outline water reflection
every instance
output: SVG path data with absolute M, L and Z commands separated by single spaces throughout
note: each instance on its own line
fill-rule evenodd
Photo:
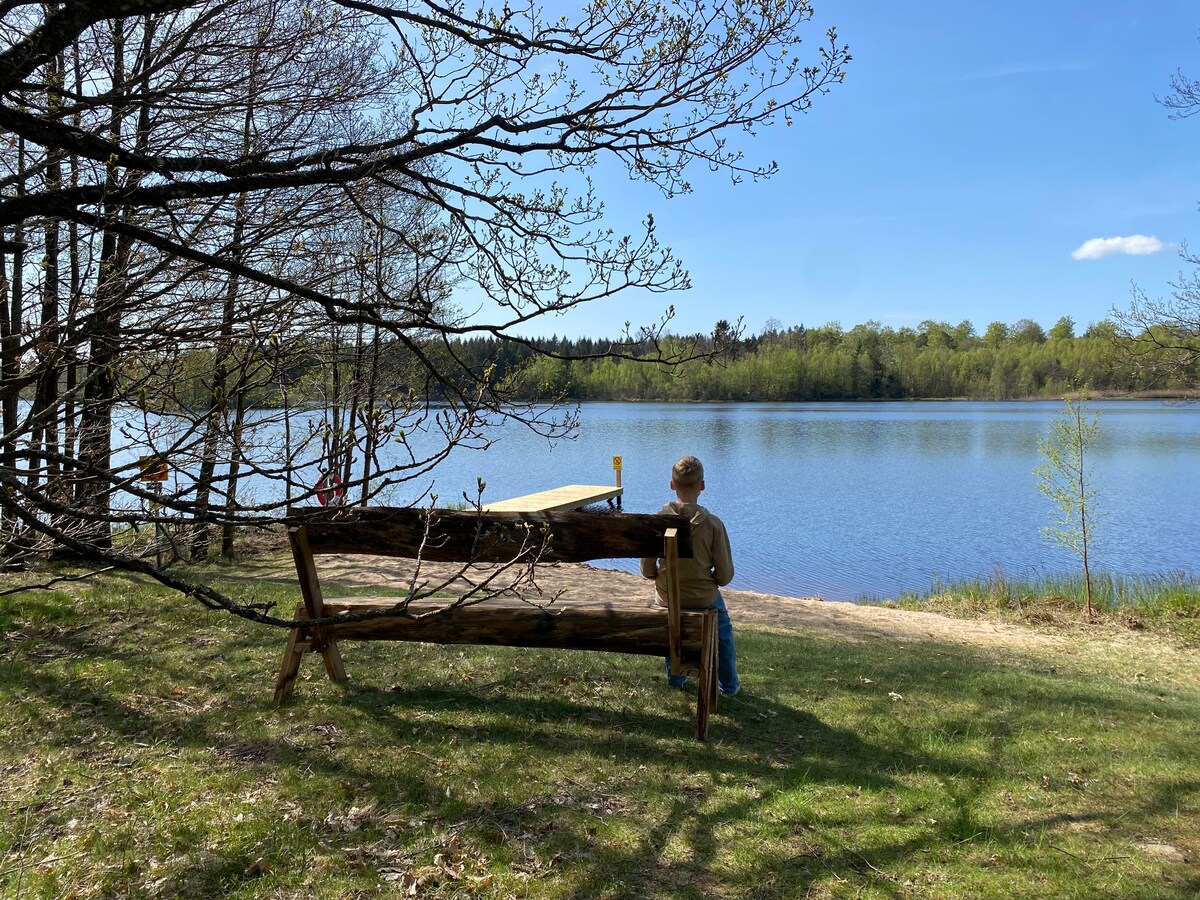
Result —
M 682 452 L 696 453 L 706 462 L 708 488 L 702 500 L 727 522 L 735 545 L 738 588 L 835 599 L 925 589 L 938 579 L 985 578 L 999 569 L 1014 577 L 1075 570 L 1075 560 L 1038 534 L 1050 522 L 1047 501 L 1037 492 L 1032 469 L 1041 460 L 1036 445 L 1063 407 L 1057 403 L 685 404 L 586 403 L 578 438 L 549 447 L 520 428 L 503 428 L 489 451 L 459 453 L 435 473 L 442 496 L 456 496 L 482 475 L 495 499 L 569 483 L 610 483 L 612 454 L 624 456 L 625 510 L 654 511 L 668 499 L 669 466 Z M 1134 401 L 1099 403 L 1103 440 L 1094 453 L 1101 504 L 1110 513 L 1097 534 L 1096 553 L 1100 564 L 1123 573 L 1199 572 L 1200 559 L 1186 535 L 1195 533 L 1200 515 L 1200 486 L 1195 476 L 1200 458 L 1200 409 Z

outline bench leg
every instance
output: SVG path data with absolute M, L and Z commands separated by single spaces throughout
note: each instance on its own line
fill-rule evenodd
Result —
M 711 614 L 711 625 L 709 631 L 709 644 L 710 664 L 709 668 L 710 712 L 716 712 L 718 703 L 719 642 L 718 629 L 718 616 L 715 612 Z
M 280 670 L 273 701 L 272 706 L 277 708 L 290 696 L 299 671 L 301 660 L 306 649 L 305 645 L 306 641 L 300 629 L 292 629 L 289 633 L 283 660 Z
M 330 641 L 322 651 L 325 667 L 330 680 L 337 682 L 346 682 L 348 678 L 337 642 Z
M 289 633 L 282 664 L 279 673 L 272 705 L 277 708 L 289 697 L 296 681 L 304 654 L 312 648 L 313 638 L 302 629 L 292 629 Z M 343 682 L 348 680 L 342 657 L 336 641 L 329 641 L 321 650 L 327 674 L 332 681 Z M 299 604 L 295 614 L 296 618 L 300 619 L 308 617 L 305 604 Z
M 717 667 L 716 614 L 711 612 L 703 615 L 701 642 L 701 652 L 698 682 L 696 726 L 696 737 L 700 740 L 705 740 L 707 736 L 709 715 L 716 709 L 717 681 Z
M 301 662 L 304 655 L 309 649 L 310 638 L 304 635 L 300 629 L 294 629 L 290 631 L 272 705 L 277 707 L 287 700 L 291 693 L 298 675 Z M 346 682 L 348 678 L 340 652 L 336 643 L 330 643 L 321 651 L 327 673 L 331 680 L 337 682 Z

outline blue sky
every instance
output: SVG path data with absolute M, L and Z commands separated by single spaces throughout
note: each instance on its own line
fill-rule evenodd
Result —
M 767 182 L 734 186 L 721 173 L 693 172 L 694 195 L 667 201 L 651 190 L 605 173 L 596 184 L 608 207 L 608 226 L 625 232 L 652 211 L 662 240 L 681 257 L 692 276 L 693 290 L 672 296 L 644 295 L 597 303 L 539 325 L 535 332 L 615 337 L 625 321 L 652 322 L 669 302 L 678 308 L 674 331 L 709 331 L 717 319 L 743 317 L 750 333 L 773 317 L 785 326 L 839 321 L 845 328 L 873 319 L 891 327 L 916 326 L 924 320 L 972 321 L 982 333 L 988 322 L 1031 318 L 1048 327 L 1067 314 L 1082 328 L 1129 304 L 1131 282 L 1158 296 L 1179 271 L 1178 246 L 1189 239 L 1200 249 L 1199 119 L 1172 122 L 1155 98 L 1166 94 L 1176 69 L 1200 79 L 1200 0 L 1055 0 L 999 2 L 992 0 L 816 0 L 810 47 L 814 53 L 825 28 L 835 24 L 854 56 L 845 80 L 792 126 L 767 129 L 747 145 L 748 157 L 779 160 L 782 172 Z M 1088 245 L 1102 252 L 1079 252 L 1089 240 L 1143 237 L 1140 241 Z

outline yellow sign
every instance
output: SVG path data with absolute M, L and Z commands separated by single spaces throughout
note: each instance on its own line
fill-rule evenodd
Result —
M 168 467 L 166 459 L 160 456 L 139 456 L 139 462 L 142 482 L 164 482 L 168 480 Z
M 622 457 L 618 455 L 614 455 L 612 458 L 612 466 L 615 471 L 622 471 Z

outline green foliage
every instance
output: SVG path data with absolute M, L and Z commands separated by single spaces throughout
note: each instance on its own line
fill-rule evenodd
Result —
M 1005 322 L 996 321 L 989 324 L 985 333 L 984 340 L 985 345 L 994 349 L 1003 345 L 1009 339 L 1009 327 Z
M 918 329 L 893 329 L 872 320 L 845 331 L 837 321 L 817 327 L 772 325 L 760 334 L 734 338 L 719 327 L 712 336 L 694 336 L 701 349 L 724 351 L 719 360 L 669 369 L 651 362 L 612 358 L 562 360 L 541 358 L 529 346 L 478 337 L 455 346 L 455 354 L 476 368 L 493 363 L 504 385 L 523 397 L 542 400 L 560 396 L 579 400 L 782 401 L 955 398 L 997 400 L 1059 397 L 1083 381 L 1106 393 L 1126 395 L 1147 390 L 1185 392 L 1184 381 L 1162 382 L 1160 373 L 1147 367 L 1129 370 L 1118 365 L 1124 344 L 1111 323 L 1095 323 L 1078 337 L 1071 317 L 1061 317 L 1047 336 L 1039 324 L 1026 319 L 1011 326 L 993 321 L 981 338 L 971 323 L 922 322 Z M 588 338 L 575 340 L 555 336 L 532 343 L 566 357 L 592 355 L 609 343 Z M 650 356 L 652 349 L 648 345 L 633 354 Z M 679 338 L 666 337 L 667 347 Z
M 161 588 L 124 576 L 68 591 L 0 598 L 0 800 L 0 896 L 23 897 L 759 897 L 1195 897 L 1200 810 L 1197 804 L 1200 677 L 1191 658 L 1133 634 L 1111 643 L 1096 629 L 1069 642 L 988 648 L 926 638 L 917 649 L 884 627 L 859 635 L 773 624 L 738 624 L 745 693 L 721 701 L 705 745 L 690 737 L 691 695 L 664 687 L 659 661 L 642 657 L 501 648 L 355 643 L 347 654 L 355 681 L 345 688 L 328 683 L 315 660 L 293 703 L 269 709 L 271 674 L 284 636 L 171 600 Z M 295 585 L 247 569 L 234 584 L 264 600 L 295 603 Z
M 1090 455 L 1100 435 L 1099 414 L 1088 415 L 1085 396 L 1075 400 L 1066 397 L 1063 415 L 1052 423 L 1049 437 L 1038 440 L 1038 448 L 1045 460 L 1035 470 L 1038 489 L 1051 500 L 1056 516 L 1056 523 L 1043 529 L 1043 536 L 1075 554 L 1081 561 L 1085 586 L 1086 608 L 1089 618 L 1094 615 L 1089 555 L 1092 533 L 1099 518 Z
M 1078 337 L 1071 317 L 1061 317 L 1047 335 L 1036 322 L 990 323 L 981 338 L 970 323 L 922 322 L 918 329 L 893 329 L 873 320 L 844 331 L 840 323 L 767 329 L 760 335 L 734 337 L 727 322 L 709 335 L 688 336 L 703 350 L 721 351 L 718 359 L 672 369 L 652 362 L 602 356 L 611 341 L 553 336 L 528 343 L 487 337 L 421 343 L 420 351 L 426 358 L 443 360 L 448 384 L 484 378 L 519 398 L 540 400 L 791 401 L 871 399 L 962 399 L 999 400 L 1060 397 L 1081 382 L 1105 393 L 1126 395 L 1143 391 L 1171 394 L 1187 392 L 1189 371 L 1181 369 L 1168 379 L 1154 360 L 1168 350 L 1139 350 L 1139 367 L 1121 367 L 1129 343 L 1111 322 L 1093 323 Z M 353 363 L 310 338 L 288 352 L 295 361 L 285 373 L 292 404 L 318 403 L 331 379 L 329 365 L 340 365 L 347 380 Z M 411 389 L 438 400 L 446 386 L 422 379 L 411 348 L 385 341 L 379 362 L 389 391 L 404 394 Z M 184 353 L 167 376 L 181 386 L 175 393 L 198 409 L 208 401 L 203 374 L 208 361 L 199 353 Z M 266 384 L 251 397 L 251 406 L 270 407 L 280 402 Z M 660 341 L 665 350 L 681 347 L 682 338 L 668 335 Z M 633 356 L 652 356 L 652 346 L 633 347 Z
M 1049 339 L 1053 341 L 1062 340 L 1068 340 L 1075 337 L 1075 324 L 1073 318 L 1069 316 L 1065 316 L 1060 318 L 1053 328 L 1049 331 Z
M 529 358 L 518 366 L 514 366 L 506 381 L 506 386 L 522 397 L 543 400 L 555 400 L 565 395 L 570 387 L 570 371 L 567 361 L 549 356 L 536 356 Z
M 1046 333 L 1040 324 L 1028 318 L 1020 320 L 1013 325 L 1011 333 L 1014 340 L 1020 343 L 1031 344 L 1038 344 L 1046 342 Z

